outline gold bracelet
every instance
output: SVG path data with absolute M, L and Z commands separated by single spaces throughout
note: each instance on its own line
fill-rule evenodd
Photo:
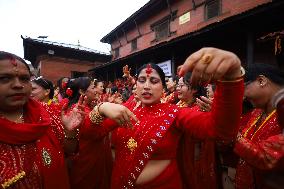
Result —
M 220 82 L 238 82 L 242 80 L 245 74 L 245 70 L 241 65 L 240 70 L 241 76 L 238 77 L 230 80 L 223 79 L 217 80 Z
M 103 122 L 104 118 L 105 117 L 101 115 L 99 111 L 99 107 L 104 103 L 99 103 L 99 104 L 95 106 L 93 110 L 89 113 L 89 117 L 91 122 L 98 125 Z

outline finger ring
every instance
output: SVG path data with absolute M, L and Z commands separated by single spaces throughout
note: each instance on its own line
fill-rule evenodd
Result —
M 201 57 L 201 61 L 203 64 L 207 64 L 211 63 L 211 62 L 213 58 L 212 54 L 205 54 Z

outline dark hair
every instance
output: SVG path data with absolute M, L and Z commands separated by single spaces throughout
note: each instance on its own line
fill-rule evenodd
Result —
M 80 78 L 70 79 L 67 85 L 67 90 L 71 90 L 72 91 L 72 95 L 67 97 L 69 100 L 68 107 L 70 107 L 74 104 L 77 103 L 81 94 L 80 95 L 80 91 L 81 89 L 84 93 L 87 90 L 90 85 L 92 80 L 88 77 L 78 77 Z
M 93 79 L 94 85 L 96 88 L 98 84 L 99 83 L 101 82 L 104 83 L 103 80 L 102 80 L 95 78 Z
M 196 93 L 193 95 L 198 98 L 201 96 L 206 96 L 206 88 L 203 86 L 198 85 L 196 86 L 192 86 L 190 83 L 190 79 L 192 74 L 191 72 L 187 72 L 184 76 L 183 78 L 183 82 L 189 87 L 192 89 L 196 90 Z
M 25 64 L 25 65 L 28 69 L 30 76 L 31 74 L 30 68 L 29 66 L 25 61 L 25 60 L 18 56 L 14 54 L 8 52 L 2 51 L 0 51 L 0 60 L 8 60 L 6 59 L 13 60 L 17 60 Z
M 137 76 L 139 76 L 140 72 L 144 69 L 148 67 L 147 66 L 150 64 L 153 69 L 156 70 L 161 79 L 163 87 L 166 88 L 165 75 L 165 74 L 161 68 L 157 65 L 153 63 L 150 62 L 150 63 L 145 64 L 140 67 L 137 72 Z
M 54 90 L 53 83 L 50 81 L 40 76 L 40 77 L 34 79 L 31 81 L 45 89 L 49 89 L 50 90 L 49 95 L 49 99 L 53 99 L 54 94 Z
M 257 64 L 250 65 L 245 75 L 245 82 L 254 81 L 259 75 L 263 75 L 273 82 L 279 85 L 284 85 L 284 73 L 277 67 L 269 64 L 255 63 Z

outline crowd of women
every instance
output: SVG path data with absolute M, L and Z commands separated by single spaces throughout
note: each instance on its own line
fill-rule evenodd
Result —
M 161 68 L 153 63 L 147 63 L 138 70 L 135 76 L 131 76 L 131 71 L 126 65 L 122 71 L 124 80 L 116 80 L 113 84 L 89 77 L 63 78 L 58 81 L 56 89 L 46 78 L 31 76 L 29 67 L 23 59 L 11 53 L 0 51 L 0 188 L 49 188 L 116 189 L 133 188 L 138 189 L 194 189 L 219 188 L 230 189 L 279 188 L 283 187 L 282 177 L 283 173 L 284 139 L 283 135 L 284 89 L 284 75 L 279 69 L 267 64 L 254 64 L 245 72 L 238 57 L 234 53 L 214 48 L 203 48 L 188 57 L 183 65 L 178 68 L 178 76 L 167 79 Z M 248 102 L 253 106 L 247 106 Z

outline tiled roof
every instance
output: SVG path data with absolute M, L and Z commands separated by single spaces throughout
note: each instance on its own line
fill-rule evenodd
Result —
M 74 49 L 79 51 L 83 51 L 93 53 L 104 55 L 110 55 L 110 53 L 100 52 L 100 51 L 89 48 L 79 45 L 70 44 L 57 42 L 51 41 L 40 39 L 36 39 L 28 37 L 21 36 L 23 39 L 32 41 L 43 44 L 50 45 L 54 46 L 67 48 Z

